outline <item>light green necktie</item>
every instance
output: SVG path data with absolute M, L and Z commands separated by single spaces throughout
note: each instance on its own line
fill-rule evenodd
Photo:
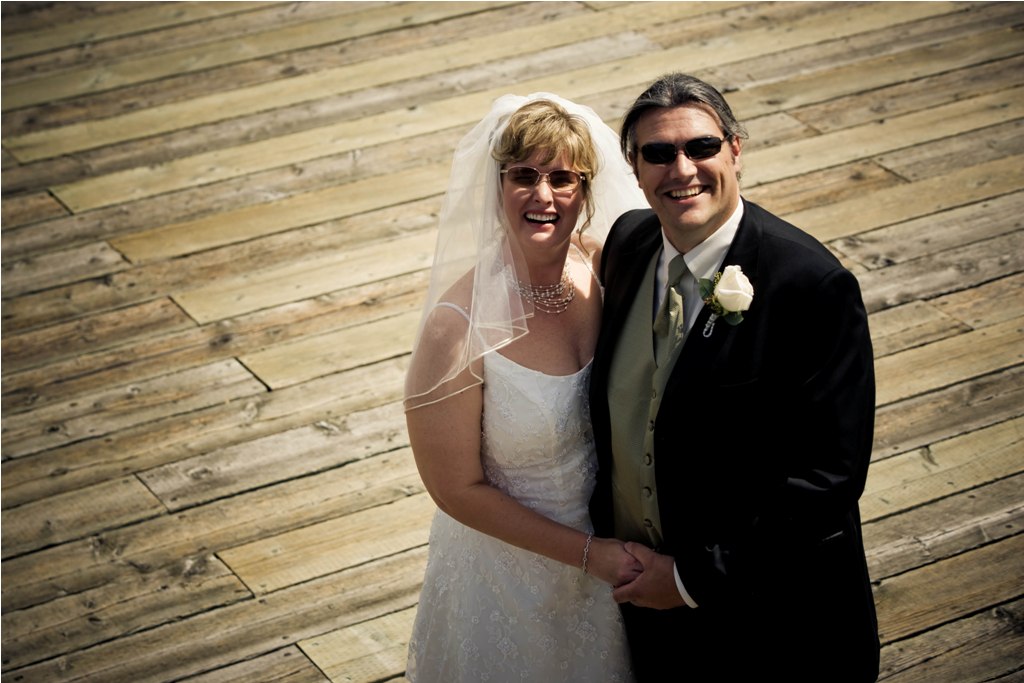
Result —
M 663 367 L 668 361 L 674 348 L 682 340 L 684 327 L 683 304 L 683 296 L 680 284 L 681 280 L 687 269 L 683 256 L 678 255 L 669 262 L 667 289 L 664 299 L 656 317 L 653 328 L 654 333 L 655 359 L 658 367 Z

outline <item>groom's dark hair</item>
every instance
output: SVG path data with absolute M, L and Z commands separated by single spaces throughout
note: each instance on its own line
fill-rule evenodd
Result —
M 693 105 L 702 107 L 717 117 L 727 140 L 747 137 L 747 132 L 737 120 L 728 104 L 720 92 L 709 84 L 693 76 L 677 72 L 664 75 L 652 84 L 638 97 L 624 117 L 621 129 L 620 142 L 622 152 L 627 161 L 633 165 L 637 154 L 636 129 L 640 117 L 649 110 L 656 108 L 672 108 L 680 106 Z

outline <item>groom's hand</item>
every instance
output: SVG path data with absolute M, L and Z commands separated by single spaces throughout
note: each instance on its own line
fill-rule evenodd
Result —
M 637 606 L 658 609 L 667 609 L 686 605 L 676 585 L 674 571 L 674 561 L 672 557 L 660 554 L 641 544 L 631 542 L 626 544 L 625 549 L 643 565 L 643 572 L 634 580 L 613 590 L 613 598 L 619 603 L 629 602 Z

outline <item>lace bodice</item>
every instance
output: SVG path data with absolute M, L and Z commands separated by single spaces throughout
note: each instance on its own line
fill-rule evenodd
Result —
M 486 476 L 491 483 L 529 507 L 571 526 L 578 526 L 586 514 L 586 508 L 594 486 L 596 471 L 587 397 L 589 383 L 590 365 L 570 376 L 552 376 L 524 367 L 497 353 L 490 353 L 485 358 L 483 429 L 483 463 Z

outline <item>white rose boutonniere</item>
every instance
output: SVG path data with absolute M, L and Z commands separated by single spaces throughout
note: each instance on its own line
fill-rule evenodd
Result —
M 752 285 L 739 266 L 726 266 L 724 270 L 715 274 L 713 279 L 703 278 L 699 280 L 700 295 L 706 305 L 711 308 L 712 312 L 703 333 L 706 338 L 711 335 L 716 320 L 720 318 L 730 325 L 738 325 L 743 319 L 742 312 L 748 310 L 752 301 L 754 292 Z

